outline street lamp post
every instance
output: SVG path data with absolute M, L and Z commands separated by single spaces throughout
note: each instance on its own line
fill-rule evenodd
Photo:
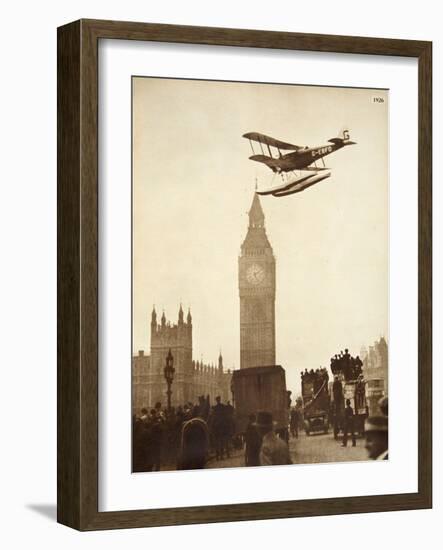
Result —
M 168 354 L 166 358 L 166 364 L 164 368 L 164 375 L 167 385 L 167 397 L 168 411 L 172 410 L 171 409 L 171 395 L 172 393 L 171 388 L 174 376 L 175 370 L 173 366 L 174 361 L 170 348 Z

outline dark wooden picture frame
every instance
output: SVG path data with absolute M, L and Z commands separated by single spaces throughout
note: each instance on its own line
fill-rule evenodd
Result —
M 432 82 L 432 42 L 277 32 L 91 20 L 80 20 L 58 28 L 58 373 L 58 522 L 80 530 L 91 530 L 340 514 L 430 508 L 432 504 Z M 100 39 L 116 39 L 277 49 L 413 57 L 418 59 L 419 118 L 418 123 L 418 267 L 418 493 L 271 502 L 109 512 L 98 512 L 98 186 L 98 44 Z

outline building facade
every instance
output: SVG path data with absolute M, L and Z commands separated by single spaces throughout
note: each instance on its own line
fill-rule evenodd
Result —
M 371 415 L 380 413 L 378 405 L 379 400 L 388 394 L 388 345 L 385 338 L 382 337 L 366 350 L 366 348 L 362 348 L 361 353 L 361 357 L 363 364 L 363 371 L 365 379 L 367 382 L 367 392 L 369 411 Z
M 275 340 L 275 306 L 276 284 L 275 274 L 276 268 L 275 258 L 265 230 L 265 219 L 259 197 L 255 192 L 249 214 L 249 224 L 247 234 L 241 247 L 241 253 L 239 258 L 238 277 L 240 304 L 240 369 L 245 368 L 270 365 L 276 365 Z
M 232 397 L 230 391 L 232 372 L 224 370 L 223 359 L 220 352 L 217 365 L 205 363 L 193 360 L 192 355 L 193 350 L 192 333 L 192 317 L 189 310 L 185 320 L 183 309 L 180 305 L 178 316 L 178 321 L 175 325 L 167 321 L 164 311 L 159 324 L 157 320 L 157 314 L 154 307 L 151 316 L 151 322 L 150 329 L 151 341 L 150 355 L 146 355 L 142 349 L 132 360 L 132 406 L 134 414 L 138 414 L 143 407 L 150 409 L 159 401 L 165 407 L 167 386 L 164 375 L 164 369 L 169 349 L 174 360 L 173 364 L 175 371 L 172 385 L 171 406 L 183 405 L 188 402 L 197 403 L 199 395 L 209 396 L 212 404 L 218 394 L 225 403 Z
M 145 354 L 144 350 L 140 350 L 137 355 L 133 356 L 132 361 L 132 402 L 133 414 L 140 413 L 140 409 L 144 407 L 148 408 L 152 394 L 152 390 L 150 382 L 150 356 Z

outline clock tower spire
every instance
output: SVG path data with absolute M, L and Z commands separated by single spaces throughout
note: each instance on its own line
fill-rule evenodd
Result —
M 275 365 L 275 258 L 265 230 L 265 218 L 258 194 L 254 193 L 252 204 L 249 213 L 249 225 L 247 234 L 241 248 L 241 254 L 239 258 L 240 331 L 240 368 L 244 368 L 269 365 Z
M 250 209 L 248 214 L 249 216 L 249 228 L 264 228 L 264 224 L 265 220 L 264 215 L 259 198 L 258 194 L 254 193 L 253 201 Z

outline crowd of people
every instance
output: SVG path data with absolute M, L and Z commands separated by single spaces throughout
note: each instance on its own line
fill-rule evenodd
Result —
M 303 393 L 306 397 L 306 390 L 308 387 L 311 388 L 312 396 L 314 396 L 320 391 L 322 387 L 328 387 L 329 377 L 328 372 L 326 368 L 321 367 L 316 369 L 311 369 L 309 372 L 306 368 L 304 372 L 301 372 L 301 379 L 302 383 Z
M 329 379 L 329 375 L 327 369 L 322 367 L 320 367 L 316 369 L 309 369 L 311 370 L 305 369 L 305 370 L 301 372 L 301 377 L 302 381 L 307 382 L 312 382 L 318 379 L 322 379 L 328 381 Z
M 209 396 L 200 396 L 197 403 L 189 402 L 180 406 L 168 408 L 163 408 L 160 402 L 156 403 L 155 407 L 149 411 L 144 407 L 139 415 L 133 415 L 133 471 L 158 471 L 162 468 L 167 469 L 191 469 L 203 467 L 209 454 L 213 453 L 218 461 L 230 457 L 231 447 L 236 444 L 234 418 L 234 407 L 229 402 L 222 404 L 220 396 L 216 397 L 216 404 L 211 407 Z
M 244 449 L 244 466 L 251 466 L 292 464 L 289 450 L 288 435 L 277 429 L 270 412 L 262 411 L 250 415 L 245 431 L 241 436 L 235 433 L 234 409 L 229 401 L 224 405 L 218 396 L 215 405 L 210 407 L 209 396 L 200 398 L 197 404 L 190 403 L 165 410 L 159 402 L 149 412 L 145 407 L 139 416 L 133 415 L 133 472 L 179 469 L 183 470 L 205 468 L 210 457 L 220 461 L 230 457 L 233 448 Z M 366 441 L 365 447 L 371 459 L 388 459 L 388 403 L 386 397 L 380 404 L 380 415 L 370 417 L 366 419 L 364 429 Z M 342 445 L 347 446 L 349 435 L 355 447 L 354 410 L 347 398 L 344 420 Z M 303 414 L 300 407 L 292 407 L 289 416 L 289 430 L 292 437 L 298 438 L 299 427 L 303 425 Z
M 362 369 L 363 363 L 358 355 L 354 357 L 350 355 L 348 349 L 345 349 L 345 352 L 341 351 L 339 354 L 335 354 L 330 360 L 330 364 L 331 370 L 334 375 L 343 374 L 345 381 L 356 380 L 362 373 Z

